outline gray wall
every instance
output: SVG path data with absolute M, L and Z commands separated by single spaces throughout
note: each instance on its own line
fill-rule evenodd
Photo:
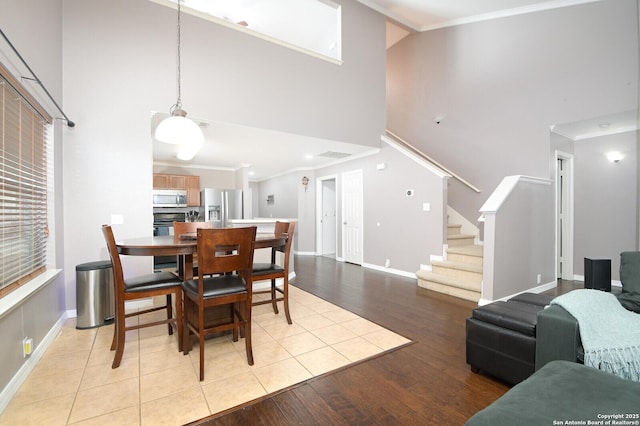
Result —
M 16 355 L 24 333 L 34 336 L 35 347 L 65 309 L 75 309 L 75 264 L 108 258 L 99 226 L 110 222 L 111 214 L 123 214 L 124 224 L 114 227 L 118 239 L 150 234 L 152 229 L 152 149 L 149 129 L 151 111 L 166 111 L 175 101 L 175 11 L 144 0 L 61 0 L 19 2 L 0 0 L 0 26 L 8 35 L 68 115 L 78 125 L 72 129 L 57 125 L 55 131 L 56 206 L 54 234 L 58 266 L 64 269 L 63 276 L 30 300 L 28 304 L 0 319 L 0 335 L 6 343 L 0 353 L 3 368 L 0 377 L 0 386 L 4 386 L 22 364 L 22 354 Z M 354 143 L 377 145 L 385 122 L 385 24 L 381 15 L 352 0 L 343 0 L 343 65 L 335 65 L 190 16 L 183 16 L 182 53 L 182 97 L 190 116 Z M 149 272 L 152 259 L 124 258 L 125 271 L 129 274 Z
M 482 193 L 477 195 L 454 182 L 449 187 L 449 205 L 474 222 L 479 208 L 503 176 L 520 174 L 549 178 L 549 126 L 635 109 L 638 102 L 638 16 L 636 0 L 605 0 L 591 3 L 430 31 L 409 36 L 389 49 L 387 70 L 388 86 L 388 127 L 481 189 Z M 440 125 L 435 124 L 431 118 L 441 113 L 447 115 Z
M 521 178 L 511 193 L 493 216 L 487 215 L 486 236 L 484 255 L 484 263 L 485 279 L 483 283 L 482 298 L 488 302 L 523 292 L 539 285 L 555 282 L 554 223 L 554 216 L 547 213 L 548 207 L 554 203 L 554 185 L 548 180 L 541 181 Z M 487 280 L 488 274 L 493 278 Z
M 99 229 L 115 213 L 124 215 L 124 224 L 114 227 L 117 239 L 151 234 L 152 207 L 149 201 L 152 185 L 152 150 L 150 133 L 150 111 L 166 111 L 175 101 L 175 11 L 145 0 L 66 0 L 64 4 L 64 106 L 77 122 L 76 129 L 66 132 L 64 150 L 65 223 L 74 230 L 65 236 L 66 269 L 82 262 L 108 258 Z M 353 1 L 343 1 L 343 65 L 336 65 L 188 15 L 182 17 L 182 99 L 189 116 L 347 142 L 377 145 L 385 122 L 385 29 L 383 16 Z M 124 268 L 130 274 L 146 272 L 151 268 L 151 259 L 126 258 Z M 75 305 L 74 279 L 67 277 L 67 307 Z M 72 235 L 83 235 L 82 245 Z
M 257 186 L 257 205 L 253 206 L 254 212 L 258 211 L 256 217 L 297 219 L 296 232 L 296 251 L 305 253 L 314 252 L 314 210 L 315 201 L 313 187 L 313 171 L 297 171 L 260 182 Z M 310 180 L 306 193 L 302 184 L 303 176 L 307 176 Z M 274 195 L 274 204 L 267 204 L 266 200 L 269 195 Z
M 62 98 L 62 0 L 53 0 L 45 2 L 18 2 L 6 0 L 0 0 L 0 27 L 59 104 Z M 0 317 L 0 366 L 0 389 L 4 389 L 16 373 L 29 360 L 22 357 L 22 341 L 24 337 L 33 337 L 35 351 L 52 327 L 62 316 L 65 310 L 65 298 L 64 275 L 61 274 L 52 282 L 28 298 L 24 303 Z M 54 207 L 50 214 L 51 246 L 56 252 L 51 258 L 52 268 L 62 268 L 64 261 L 62 246 L 64 229 L 62 222 L 62 181 L 61 177 L 62 163 L 62 121 L 56 120 L 53 134 L 55 141 L 54 173 L 56 198 L 53 202 Z M 11 71 L 15 66 L 22 70 L 21 75 L 29 76 L 20 65 L 20 61 L 15 57 L 3 40 L 0 44 L 0 59 Z M 40 88 L 26 84 L 33 88 L 33 95 L 40 100 L 53 116 L 59 116 Z M 75 274 L 75 269 L 65 273 L 69 275 Z
M 298 193 L 302 188 L 301 181 L 302 177 L 298 178 L 299 173 L 292 173 L 264 181 L 259 184 L 258 217 L 275 218 L 296 218 L 298 215 Z M 273 203 L 268 205 L 267 200 L 269 195 L 273 195 Z
M 556 134 L 551 133 L 551 158 L 550 167 L 555 167 L 555 150 L 573 155 L 574 203 L 574 252 L 573 273 L 579 278 L 584 277 L 584 258 L 603 258 L 612 260 L 612 279 L 619 280 L 619 256 L 622 251 L 638 249 L 637 241 L 638 227 L 637 215 L 638 207 L 638 158 L 637 141 L 638 135 L 636 131 L 574 141 Z M 619 151 L 625 153 L 625 159 L 615 165 L 606 159 L 606 152 Z
M 422 166 L 383 143 L 380 153 L 312 171 L 299 172 L 260 183 L 260 200 L 266 199 L 266 191 L 276 192 L 276 206 L 280 195 L 292 198 L 298 196 L 298 209 L 293 212 L 299 220 L 298 228 L 298 251 L 315 253 L 316 214 L 315 210 L 316 188 L 315 179 L 335 175 L 338 204 L 336 209 L 338 233 L 337 242 L 337 258 L 343 257 L 341 243 L 342 203 L 342 173 L 359 169 L 363 170 L 363 260 L 365 264 L 383 267 L 386 259 L 390 259 L 390 268 L 410 274 L 416 273 L 421 264 L 429 264 L 429 255 L 441 255 L 445 236 L 446 182 L 429 172 Z M 309 177 L 310 183 L 305 193 L 300 181 L 303 175 Z M 406 189 L 414 189 L 414 197 L 406 197 Z M 422 211 L 423 203 L 430 203 L 431 211 Z M 385 164 L 384 170 L 377 170 L 376 166 L 381 163 Z
M 584 258 L 603 258 L 612 260 L 612 279 L 619 280 L 619 256 L 622 251 L 637 250 L 636 242 L 637 228 L 636 216 L 637 204 L 637 147 L 636 132 L 627 132 L 621 134 L 576 141 L 574 145 L 574 179 L 575 227 L 574 274 L 584 275 Z M 626 157 L 618 163 L 611 163 L 606 157 L 606 152 L 619 151 L 625 153 Z

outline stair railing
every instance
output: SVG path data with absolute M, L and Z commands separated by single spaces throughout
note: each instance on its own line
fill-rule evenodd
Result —
M 386 128 L 386 133 L 394 139 L 394 141 L 398 143 L 413 153 L 427 161 L 448 174 L 463 184 L 477 193 L 482 191 L 463 178 L 429 156 L 411 144 L 394 133 L 387 129 Z

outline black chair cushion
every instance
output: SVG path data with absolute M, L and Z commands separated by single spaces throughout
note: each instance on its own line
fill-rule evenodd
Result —
M 231 294 L 246 292 L 246 284 L 244 279 L 238 275 L 224 275 L 220 276 L 215 276 L 204 278 L 204 289 L 203 294 L 204 298 L 221 296 Z M 183 290 L 193 296 L 197 297 L 198 293 L 198 279 L 193 279 L 182 283 Z
M 252 273 L 254 276 L 265 275 L 275 273 L 284 273 L 284 268 L 276 264 L 266 263 L 254 263 Z
M 170 272 L 158 272 L 160 273 L 155 273 L 138 276 L 129 279 L 125 279 L 125 292 L 131 292 L 153 290 L 171 287 L 180 285 L 182 283 L 177 276 Z

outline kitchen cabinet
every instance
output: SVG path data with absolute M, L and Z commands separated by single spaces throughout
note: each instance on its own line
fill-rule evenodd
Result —
M 187 205 L 190 207 L 196 207 L 200 205 L 200 177 L 198 176 L 179 175 L 167 174 L 161 174 L 153 173 L 153 189 L 183 189 L 187 191 Z
M 169 187 L 169 175 L 163 174 L 154 174 L 153 177 L 153 188 L 156 189 L 168 189 Z
M 186 176 L 187 201 L 188 206 L 200 206 L 200 180 L 199 176 Z
M 180 175 L 160 174 L 153 174 L 153 189 L 187 189 L 186 180 L 187 176 Z

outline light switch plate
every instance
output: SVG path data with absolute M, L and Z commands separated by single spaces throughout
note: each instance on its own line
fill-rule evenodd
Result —
M 124 218 L 122 214 L 112 214 L 111 217 L 111 223 L 112 225 L 116 225 L 123 224 L 124 222 Z

